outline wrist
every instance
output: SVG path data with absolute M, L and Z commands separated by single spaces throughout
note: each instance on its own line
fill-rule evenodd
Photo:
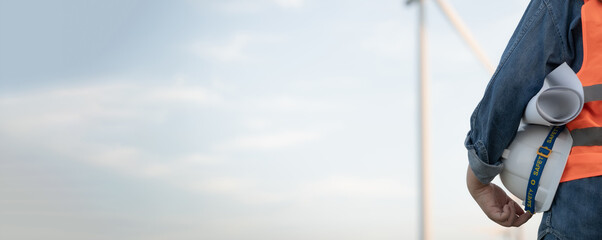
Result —
M 478 195 L 483 191 L 487 189 L 491 184 L 492 183 L 488 183 L 486 184 L 481 182 L 476 176 L 470 167 L 468 165 L 466 179 L 467 187 L 470 193 L 473 197 L 473 198 Z

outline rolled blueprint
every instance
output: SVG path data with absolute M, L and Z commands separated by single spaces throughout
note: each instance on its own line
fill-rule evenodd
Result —
M 554 126 L 563 125 L 571 121 L 577 117 L 583 108 L 584 100 L 583 86 L 577 76 L 567 64 L 563 63 L 547 75 L 541 90 L 528 102 L 523 118 L 523 122 L 529 124 L 535 124 L 549 126 Z

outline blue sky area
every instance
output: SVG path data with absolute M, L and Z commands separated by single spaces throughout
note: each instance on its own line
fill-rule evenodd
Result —
M 414 239 L 418 237 L 417 166 L 417 8 L 402 1 L 310 0 L 144 1 L 140 0 L 78 1 L 0 0 L 0 239 L 209 239 L 213 240 L 296 239 Z M 432 2 L 428 2 L 429 74 L 431 82 L 432 147 L 431 190 L 433 239 L 505 239 L 516 237 L 534 238 L 540 215 L 533 218 L 523 230 L 505 230 L 487 219 L 465 190 L 466 152 L 463 145 L 470 115 L 481 96 L 490 76 Z M 529 1 L 514 0 L 486 2 L 450 0 L 492 62 L 496 63 Z

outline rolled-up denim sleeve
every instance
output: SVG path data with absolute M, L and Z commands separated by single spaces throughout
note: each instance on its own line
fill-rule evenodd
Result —
M 503 170 L 503 164 L 500 159 L 504 149 L 509 145 L 515 136 L 528 101 L 537 93 L 543 84 L 544 77 L 556 67 L 565 62 L 571 64 L 574 55 L 568 46 L 570 30 L 568 16 L 565 10 L 559 10 L 563 1 L 553 0 L 532 0 L 526 10 L 510 40 L 503 54 L 499 64 L 487 87 L 483 97 L 470 117 L 471 128 L 466 137 L 465 146 L 468 151 L 469 164 L 475 174 L 481 182 L 488 183 Z

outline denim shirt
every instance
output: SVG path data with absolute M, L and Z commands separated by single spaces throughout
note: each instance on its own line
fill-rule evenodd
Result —
M 471 116 L 470 123 L 471 128 L 466 137 L 465 146 L 468 151 L 469 164 L 478 179 L 484 183 L 489 183 L 503 168 L 501 157 L 503 151 L 511 142 L 515 136 L 528 101 L 539 91 L 543 84 L 545 76 L 555 68 L 565 62 L 576 72 L 580 69 L 583 57 L 583 50 L 581 24 L 581 8 L 584 0 L 532 0 L 529 4 L 509 42 L 502 56 L 499 64 L 487 87 L 483 97 Z

